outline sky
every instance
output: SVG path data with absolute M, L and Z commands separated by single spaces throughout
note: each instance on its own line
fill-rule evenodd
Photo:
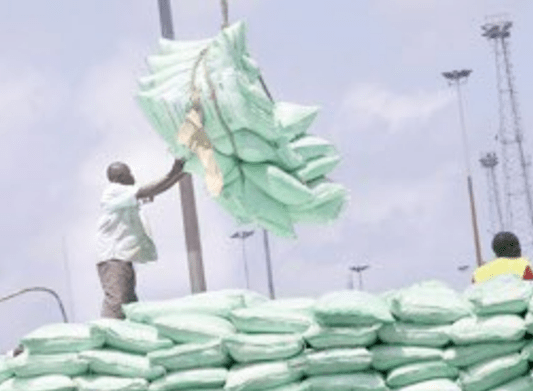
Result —
M 477 161 L 486 152 L 500 149 L 494 138 L 498 124 L 498 104 L 493 53 L 480 28 L 487 16 L 505 13 L 513 22 L 511 51 L 525 135 L 526 152 L 531 152 L 533 115 L 533 76 L 527 72 L 532 62 L 533 7 L 529 0 L 333 0 L 326 2 L 267 0 L 229 0 L 229 22 L 246 21 L 249 47 L 275 100 L 321 106 L 321 112 L 309 132 L 334 142 L 343 160 L 330 177 L 349 188 L 351 200 L 343 216 L 330 226 L 298 225 L 296 241 L 269 236 L 276 297 L 314 297 L 349 286 L 349 266 L 369 264 L 363 276 L 365 291 L 378 292 L 405 287 L 424 280 L 437 279 L 460 291 L 467 286 L 476 263 L 456 96 L 440 72 L 466 68 L 474 70 L 463 90 L 470 155 L 483 258 L 490 261 L 491 222 L 485 173 Z M 0 297 L 34 285 L 55 289 L 63 299 L 71 322 L 85 322 L 99 317 L 103 294 L 96 271 L 95 237 L 101 191 L 106 187 L 105 169 L 110 162 L 120 160 L 129 164 L 140 185 L 158 178 L 170 169 L 173 159 L 134 101 L 138 78 L 148 73 L 145 58 L 157 50 L 160 28 L 156 0 L 95 0 L 88 2 L 30 0 L 0 3 L 0 118 L 1 237 Z M 137 266 L 138 294 L 141 300 L 157 300 L 185 296 L 190 290 L 179 190 L 176 186 L 144 208 L 159 252 L 157 263 Z M 194 181 L 207 289 L 246 288 L 241 242 L 229 238 L 236 230 L 257 228 L 250 226 L 240 227 L 209 196 L 200 181 Z M 0 303 L 0 352 L 10 349 L 27 333 L 42 325 L 62 321 L 56 301 L 45 293 L 31 293 Z M 217 35 L 222 21 L 219 0 L 171 1 L 176 40 L 193 40 Z M 252 290 L 268 295 L 262 231 L 258 230 L 245 242 Z M 463 264 L 471 267 L 465 274 L 457 270 Z

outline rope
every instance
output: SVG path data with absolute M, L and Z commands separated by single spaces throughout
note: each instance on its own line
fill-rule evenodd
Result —
M 221 0 L 222 14 L 223 18 L 223 22 L 221 28 L 224 29 L 228 27 L 229 25 L 229 18 L 228 5 L 227 0 Z
M 43 287 L 33 287 L 31 288 L 26 288 L 19 291 L 13 294 L 0 298 L 0 302 L 3 302 L 20 295 L 30 292 L 35 291 L 39 291 L 46 292 L 54 296 L 60 308 L 62 315 L 64 323 L 68 323 L 68 319 L 62 302 L 59 296 L 56 292 L 51 289 Z

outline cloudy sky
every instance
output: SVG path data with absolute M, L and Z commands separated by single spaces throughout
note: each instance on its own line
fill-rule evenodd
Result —
M 440 72 L 466 68 L 474 70 L 464 90 L 474 183 L 484 259 L 491 259 L 486 177 L 477 160 L 482 153 L 499 148 L 494 140 L 498 119 L 494 60 L 490 44 L 479 35 L 486 16 L 505 13 L 514 21 L 511 50 L 529 152 L 532 139 L 533 79 L 529 72 L 532 60 L 533 8 L 529 0 L 334 0 L 330 1 L 230 0 L 230 21 L 246 20 L 250 51 L 259 64 L 275 99 L 322 106 L 321 112 L 310 132 L 334 141 L 344 160 L 331 177 L 351 189 L 351 204 L 342 218 L 330 227 L 298 226 L 296 242 L 270 236 L 276 291 L 279 297 L 318 295 L 347 287 L 349 266 L 364 263 L 372 265 L 364 275 L 365 289 L 376 292 L 397 288 L 434 277 L 462 290 L 470 279 L 456 268 L 464 264 L 474 268 L 475 260 L 456 99 Z M 145 58 L 156 50 L 160 31 L 156 0 L 33 1 L 0 3 L 0 164 L 2 194 L 2 259 L 0 263 L 0 297 L 33 285 L 54 288 L 65 301 L 70 319 L 82 322 L 99 317 L 102 294 L 96 271 L 94 242 L 100 195 L 105 185 L 105 168 L 111 161 L 122 160 L 130 164 L 140 184 L 158 178 L 171 168 L 172 158 L 135 103 L 136 79 L 147 73 Z M 157 263 L 138 267 L 138 293 L 142 300 L 172 298 L 190 292 L 179 193 L 177 186 L 145 208 L 161 258 Z M 245 286 L 241 243 L 228 238 L 239 228 L 208 196 L 198 181 L 195 187 L 208 289 Z M 32 293 L 0 304 L 0 352 L 11 348 L 23 335 L 41 325 L 62 320 L 56 303 L 44 293 Z M 198 39 L 216 35 L 222 23 L 218 0 L 173 0 L 172 5 L 176 39 Z M 267 294 L 267 283 L 261 231 L 246 241 L 252 289 Z

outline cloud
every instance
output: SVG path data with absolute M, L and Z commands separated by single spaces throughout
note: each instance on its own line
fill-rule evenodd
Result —
M 356 126 L 368 128 L 377 123 L 381 124 L 389 131 L 393 133 L 403 131 L 415 125 L 423 125 L 440 110 L 447 106 L 453 98 L 448 90 L 442 90 L 430 92 L 421 91 L 408 94 L 399 94 L 373 84 L 361 84 L 352 89 L 346 96 L 342 104 L 341 114 L 347 115 Z

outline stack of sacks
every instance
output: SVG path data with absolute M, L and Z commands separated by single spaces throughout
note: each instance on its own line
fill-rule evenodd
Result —
M 389 324 L 394 320 L 390 312 L 386 301 L 367 293 L 358 291 L 341 291 L 327 294 L 319 298 L 313 309 L 316 324 L 310 328 L 304 333 L 304 337 L 310 348 L 306 350 L 302 356 L 292 361 L 292 365 L 300 370 L 307 377 L 303 384 L 311 391 L 386 391 L 387 387 L 382 374 L 371 368 L 372 362 L 372 353 L 366 348 L 376 342 L 378 329 L 384 324 Z
M 529 303 L 533 293 L 533 285 L 513 275 L 505 275 L 490 280 L 484 283 L 473 285 L 462 294 L 474 305 L 474 315 L 458 320 L 450 329 L 450 336 L 454 345 L 445 351 L 444 357 L 447 362 L 461 370 L 459 381 L 463 390 L 468 391 L 503 390 L 516 391 L 533 390 L 533 384 L 528 373 L 529 366 L 528 361 L 530 357 L 528 349 L 524 349 L 526 342 L 526 324 L 523 316 L 527 311 Z
M 195 41 L 181 41 L 161 40 L 159 54 L 148 57 L 147 62 L 152 74 L 139 80 L 140 90 L 137 97 L 139 104 L 154 128 L 164 138 L 174 156 L 188 159 L 184 170 L 204 178 L 208 189 L 218 202 L 240 223 L 254 223 L 280 236 L 294 237 L 294 222 L 330 222 L 338 217 L 347 200 L 347 192 L 343 186 L 331 182 L 325 177 L 339 164 L 340 158 L 333 144 L 321 138 L 306 133 L 315 118 L 319 109 L 290 103 L 271 101 L 263 86 L 259 68 L 249 54 L 246 45 L 246 29 L 244 23 L 240 22 L 225 29 L 214 38 Z

